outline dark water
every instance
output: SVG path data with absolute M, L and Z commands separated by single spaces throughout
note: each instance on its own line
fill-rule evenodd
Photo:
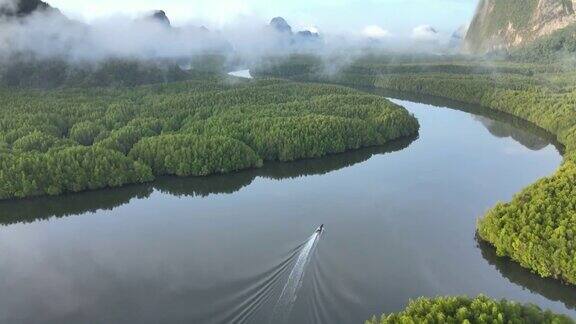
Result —
M 475 240 L 476 219 L 497 202 L 508 200 L 520 189 L 555 170 L 562 158 L 543 133 L 517 121 L 474 110 L 474 114 L 408 102 L 401 102 L 418 117 L 422 126 L 419 138 L 321 159 L 284 164 L 267 164 L 263 169 L 200 179 L 163 179 L 151 185 L 0 204 L 0 321 L 7 323 L 117 322 L 266 323 L 272 316 L 278 299 L 306 242 L 321 222 L 327 228 L 311 250 L 296 301 L 291 307 L 291 323 L 361 323 L 373 314 L 400 310 L 410 298 L 450 294 L 486 295 L 538 304 L 542 307 L 576 316 L 576 288 L 563 286 L 554 281 L 543 280 L 507 260 L 496 257 L 493 249 Z

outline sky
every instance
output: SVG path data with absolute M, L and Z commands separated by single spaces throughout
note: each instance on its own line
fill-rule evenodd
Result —
M 323 33 L 344 34 L 357 34 L 374 35 L 374 37 L 387 37 L 391 35 L 409 35 L 417 28 L 428 25 L 443 33 L 450 33 L 471 21 L 478 0 L 47 0 L 50 4 L 60 9 L 69 16 L 91 22 L 100 18 L 119 14 L 137 16 L 145 12 L 158 9 L 164 10 L 175 26 L 191 23 L 201 24 L 211 28 L 219 28 L 244 19 L 267 21 L 276 16 L 283 16 L 297 30 L 316 29 Z

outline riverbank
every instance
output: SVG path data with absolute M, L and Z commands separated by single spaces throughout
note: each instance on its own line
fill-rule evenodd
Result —
M 373 58 L 369 61 L 355 63 L 332 76 L 320 76 L 317 61 L 299 58 L 296 62 L 288 61 L 266 70 L 260 70 L 260 74 L 287 77 L 299 80 L 330 82 L 359 87 L 371 87 L 441 97 L 481 106 L 513 115 L 535 124 L 554 135 L 565 148 L 564 162 L 554 175 L 541 180 L 523 190 L 510 203 L 500 203 L 478 221 L 478 231 L 481 237 L 496 247 L 498 255 L 510 257 L 524 267 L 536 272 L 541 276 L 554 278 L 570 284 L 576 284 L 576 247 L 574 243 L 576 236 L 576 163 L 576 110 L 574 106 L 576 99 L 576 88 L 573 73 L 560 71 L 558 66 L 480 62 L 419 62 L 408 64 L 396 64 L 389 62 L 380 62 Z
M 576 146 L 576 112 L 573 105 L 576 94 L 572 89 L 555 90 L 541 85 L 509 85 L 506 81 L 490 80 L 482 77 L 443 75 L 431 76 L 395 76 L 383 77 L 376 82 L 376 87 L 434 95 L 475 104 L 511 114 L 529 121 L 557 136 L 558 141 L 564 145 L 566 149 L 564 162 L 554 175 L 543 179 L 523 190 L 510 203 L 500 203 L 479 220 L 478 230 L 481 237 L 495 246 L 499 255 L 509 257 L 544 277 L 551 277 L 572 284 L 576 284 L 576 220 L 575 216 L 576 178 L 575 150 Z

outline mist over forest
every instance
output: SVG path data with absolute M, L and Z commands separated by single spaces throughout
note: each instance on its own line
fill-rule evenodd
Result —
M 160 10 L 141 14 L 136 18 L 118 14 L 96 19 L 88 23 L 69 18 L 59 10 L 40 0 L 27 0 L 18 5 L 16 0 L 1 0 L 0 8 L 0 59 L 5 62 L 15 57 L 35 59 L 59 59 L 74 63 L 91 63 L 113 58 L 156 60 L 184 60 L 198 55 L 215 54 L 252 60 L 272 55 L 288 55 L 296 53 L 306 53 L 324 56 L 339 54 L 355 55 L 368 49 L 395 51 L 408 51 L 455 52 L 464 36 L 464 27 L 444 37 L 431 25 L 422 25 L 415 28 L 412 36 L 404 39 L 390 37 L 389 33 L 377 26 L 367 26 L 360 35 L 352 34 L 347 35 L 322 33 L 317 30 L 294 30 L 284 17 L 274 17 L 268 22 L 259 17 L 247 17 L 235 20 L 218 29 L 212 30 L 191 21 L 174 27 L 164 11 Z

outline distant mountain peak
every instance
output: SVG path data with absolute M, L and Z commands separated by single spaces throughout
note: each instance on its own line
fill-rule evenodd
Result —
M 291 27 L 284 18 L 280 17 L 276 17 L 271 20 L 270 25 L 272 28 L 279 32 L 286 33 L 292 33 L 292 29 Z
M 161 10 L 158 10 L 154 11 L 150 14 L 149 19 L 160 23 L 166 26 L 171 26 L 171 23 L 165 11 Z

